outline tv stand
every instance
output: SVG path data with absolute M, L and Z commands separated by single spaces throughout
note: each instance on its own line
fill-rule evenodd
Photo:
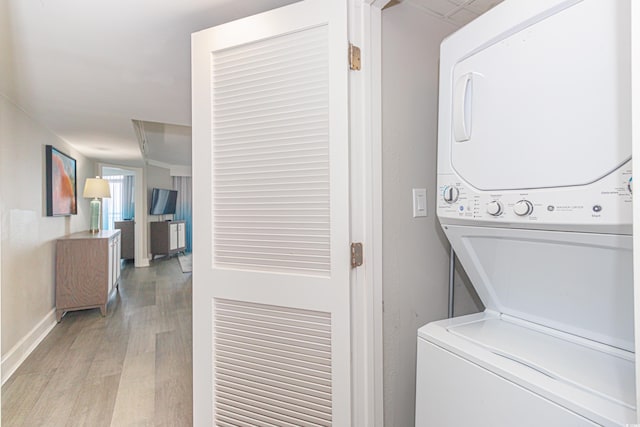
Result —
M 150 222 L 150 250 L 153 260 L 157 254 L 169 256 L 179 252 L 183 252 L 186 248 L 186 229 L 185 221 L 181 220 L 171 220 L 167 221 Z

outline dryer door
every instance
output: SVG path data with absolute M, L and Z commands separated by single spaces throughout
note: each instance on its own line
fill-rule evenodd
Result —
M 472 31 L 468 31 L 467 43 L 475 46 L 453 66 L 451 76 L 451 165 L 461 178 L 477 189 L 492 191 L 584 185 L 600 179 L 627 161 L 631 155 L 630 128 L 630 52 L 629 1 L 585 0 L 558 12 L 547 12 L 515 27 L 501 36 L 482 45 L 469 43 L 474 40 Z M 444 52 L 448 45 L 446 40 L 442 48 Z

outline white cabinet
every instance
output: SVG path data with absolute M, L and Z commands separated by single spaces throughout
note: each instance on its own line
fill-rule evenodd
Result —
M 150 226 L 150 250 L 153 258 L 157 255 L 170 255 L 186 250 L 185 221 L 165 221 L 163 222 L 152 222 Z

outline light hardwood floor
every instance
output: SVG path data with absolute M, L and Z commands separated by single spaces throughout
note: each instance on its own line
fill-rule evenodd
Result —
M 155 260 L 150 268 L 138 268 L 128 267 L 123 270 L 119 293 L 110 299 L 107 317 L 101 317 L 99 309 L 69 312 L 6 383 L 2 388 L 2 426 L 192 426 L 192 348 L 191 273 L 183 274 L 175 257 L 167 260 Z

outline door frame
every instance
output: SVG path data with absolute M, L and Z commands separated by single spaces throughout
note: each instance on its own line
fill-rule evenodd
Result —
M 382 218 L 382 11 L 392 0 L 358 0 L 350 2 L 349 14 L 349 38 L 352 44 L 361 48 L 362 70 L 350 72 L 351 134 L 351 232 L 352 242 L 364 242 L 364 262 L 362 267 L 352 270 L 351 284 L 352 288 L 352 342 L 353 358 L 352 375 L 353 425 L 382 427 L 384 422 L 383 351 Z
M 631 124 L 632 136 L 632 169 L 640 172 L 640 4 L 631 1 L 631 98 L 632 120 Z M 640 352 L 640 249 L 640 205 L 640 199 L 637 194 L 633 199 L 633 232 L 634 250 L 633 255 L 634 285 L 635 346 L 635 353 Z M 636 385 L 636 407 L 640 409 L 640 360 L 636 359 L 635 365 Z M 637 422 L 640 423 L 640 411 L 637 415 Z
M 134 189 L 135 187 L 134 230 L 134 267 L 146 267 L 150 266 L 147 247 L 147 209 L 146 184 L 144 171 L 142 168 L 99 162 L 98 167 L 99 175 L 102 176 L 103 168 L 115 168 L 130 171 L 134 173 L 135 180 Z

